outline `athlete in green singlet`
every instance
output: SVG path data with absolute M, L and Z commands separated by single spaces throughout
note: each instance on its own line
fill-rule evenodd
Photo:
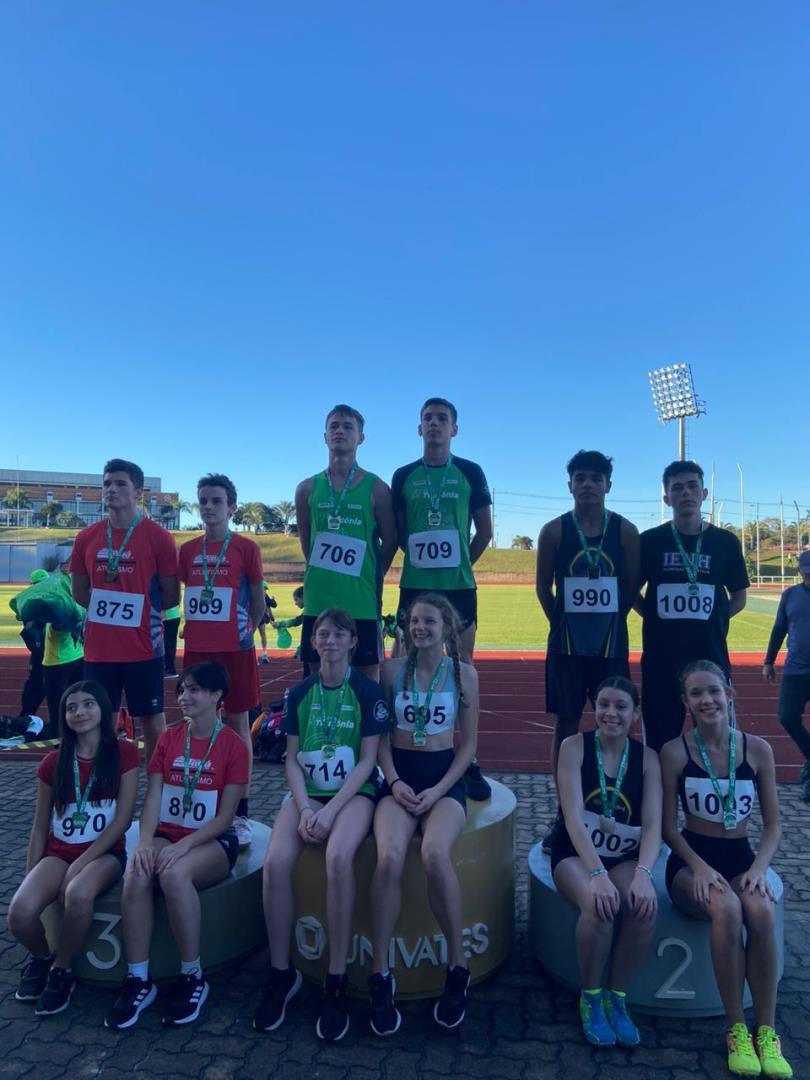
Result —
M 380 479 L 357 465 L 357 448 L 364 440 L 364 417 L 349 405 L 337 405 L 328 413 L 324 438 L 330 455 L 327 470 L 301 482 L 295 492 L 296 516 L 301 546 L 307 563 L 304 581 L 304 615 L 301 640 L 301 658 L 316 673 L 320 659 L 311 644 L 312 629 L 317 616 L 331 607 L 348 611 L 357 623 L 358 639 L 352 666 L 375 680 L 383 653 L 380 623 L 382 583 L 397 547 L 396 525 L 392 509 L 390 488 Z

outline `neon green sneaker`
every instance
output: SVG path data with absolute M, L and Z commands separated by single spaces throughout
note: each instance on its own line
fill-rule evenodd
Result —
M 761 1064 L 762 1074 L 768 1077 L 781 1078 L 788 1080 L 793 1077 L 793 1071 L 790 1065 L 782 1055 L 780 1040 L 772 1027 L 763 1025 L 758 1028 L 756 1039 L 756 1048 Z
M 763 1070 L 758 1056 L 754 1049 L 752 1037 L 745 1023 L 737 1022 L 729 1029 L 726 1035 L 726 1039 L 728 1054 L 728 1069 L 732 1074 L 740 1076 L 760 1076 Z

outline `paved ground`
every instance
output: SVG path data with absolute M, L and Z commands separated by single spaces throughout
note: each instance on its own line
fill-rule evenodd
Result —
M 383 1041 L 367 1033 L 362 1003 L 353 1003 L 353 1028 L 341 1045 L 325 1048 L 314 1036 L 317 993 L 307 988 L 291 1008 L 288 1023 L 277 1032 L 259 1037 L 251 1028 L 252 1007 L 262 982 L 267 953 L 263 950 L 243 965 L 211 975 L 212 999 L 201 1021 L 187 1029 L 162 1030 L 157 1011 L 148 1012 L 130 1033 L 114 1033 L 101 1026 L 110 996 L 96 989 L 78 988 L 70 1011 L 49 1020 L 36 1021 L 30 1007 L 16 1002 L 13 996 L 24 954 L 3 929 L 0 940 L 0 1078 L 122 1080 L 134 1073 L 165 1078 L 311 1080 L 438 1080 L 443 1077 L 494 1077 L 512 1080 L 577 1076 L 576 1080 L 618 1080 L 630 1073 L 642 1080 L 678 1080 L 727 1076 L 720 1020 L 639 1019 L 644 1043 L 637 1050 L 595 1050 L 582 1043 L 573 995 L 554 984 L 527 955 L 527 852 L 544 830 L 551 814 L 550 779 L 541 775 L 495 774 L 518 794 L 517 862 L 518 870 L 517 932 L 511 960 L 491 981 L 470 991 L 467 1021 L 459 1033 L 438 1033 L 426 1002 L 403 1004 L 404 1028 L 397 1036 Z M 780 786 L 786 835 L 776 865 L 786 884 L 786 973 L 780 987 L 778 1025 L 797 1078 L 810 1077 L 810 864 L 810 809 L 799 802 L 795 785 Z M 4 916 L 24 866 L 36 765 L 27 762 L 0 763 L 0 789 L 3 793 L 3 828 L 0 832 L 0 913 Z M 284 790 L 280 767 L 258 765 L 250 804 L 253 816 L 270 822 Z

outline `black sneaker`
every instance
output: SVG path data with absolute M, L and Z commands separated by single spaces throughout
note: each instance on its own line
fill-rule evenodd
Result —
M 806 803 L 810 803 L 810 758 L 804 764 L 800 773 L 799 782 L 801 786 L 801 798 Z
M 550 855 L 557 840 L 559 833 L 564 827 L 564 820 L 561 809 L 558 804 L 556 816 L 544 837 L 542 843 L 542 850 L 545 854 Z
M 474 759 L 464 774 L 464 779 L 467 797 L 475 801 L 487 801 L 491 796 L 491 787 L 483 775 L 477 759 Z
M 449 1029 L 456 1028 L 464 1021 L 466 1006 L 466 994 L 470 979 L 469 969 L 459 966 L 452 968 L 448 969 L 444 991 L 434 1007 L 434 1018 L 439 1025 Z
M 114 1004 L 104 1021 L 106 1027 L 121 1030 L 134 1026 L 137 1022 L 141 1012 L 150 1006 L 155 1000 L 157 996 L 157 989 L 151 979 L 143 980 L 133 975 L 128 975 Z
M 52 957 L 42 958 L 30 956 L 29 961 L 23 969 L 15 996 L 17 1001 L 37 1001 L 45 988 L 52 962 Z
M 45 987 L 35 1006 L 35 1015 L 40 1016 L 54 1015 L 61 1012 L 67 1008 L 76 985 L 76 980 L 71 971 L 54 966 L 50 970 Z
M 254 1015 L 253 1026 L 257 1031 L 272 1031 L 279 1027 L 285 1019 L 286 1006 L 302 986 L 302 977 L 300 971 L 291 966 L 286 970 L 282 971 L 271 967 L 270 972 L 260 1004 Z
M 193 1022 L 199 1017 L 202 1007 L 209 996 L 209 987 L 205 980 L 194 974 L 180 974 L 169 989 L 169 999 L 164 1007 L 162 1021 L 164 1025 L 169 1026 L 181 1025 Z
M 370 1004 L 370 1025 L 375 1034 L 383 1037 L 397 1032 L 401 1023 L 401 1016 L 394 1003 L 394 997 L 396 990 L 396 981 L 391 972 L 384 975 L 377 973 L 372 975 L 368 981 Z
M 335 1042 L 343 1038 L 349 1029 L 349 1015 L 346 997 L 348 981 L 346 974 L 340 975 L 327 974 L 324 986 L 324 994 L 316 1027 L 316 1035 L 324 1041 Z

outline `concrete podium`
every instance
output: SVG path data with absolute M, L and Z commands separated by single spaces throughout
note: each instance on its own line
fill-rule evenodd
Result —
M 514 824 L 515 796 L 503 785 L 490 779 L 492 798 L 484 802 L 467 801 L 467 823 L 453 850 L 453 861 L 460 881 L 463 903 L 465 952 L 469 960 L 473 984 L 487 977 L 507 959 L 511 948 L 514 925 Z M 397 979 L 397 996 L 402 999 L 438 996 L 444 987 L 447 959 L 446 942 L 430 911 L 420 852 L 421 837 L 418 833 L 410 843 L 403 875 L 401 914 L 389 950 L 389 964 Z M 324 848 L 308 847 L 297 863 L 294 878 L 296 923 L 294 929 L 292 960 L 308 980 L 320 982 L 326 974 L 327 958 L 326 888 Z M 350 995 L 365 996 L 372 963 L 370 889 L 377 850 L 372 836 L 362 843 L 355 861 L 357 892 L 348 970 Z
M 221 882 L 200 892 L 202 915 L 201 961 L 204 970 L 212 970 L 249 953 L 267 942 L 262 906 L 262 866 L 271 831 L 266 825 L 252 821 L 252 844 L 240 853 L 232 873 Z M 122 983 L 127 973 L 126 960 L 121 932 L 121 881 L 96 900 L 93 923 L 72 969 L 83 981 L 105 985 Z M 179 954 L 170 930 L 163 897 L 158 893 L 155 908 L 155 927 L 150 950 L 150 974 L 157 980 L 175 978 L 179 969 Z M 53 903 L 42 915 L 50 947 L 54 950 L 61 924 L 62 907 Z M 127 849 L 130 854 L 138 842 L 138 826 L 135 822 L 127 832 Z
M 674 907 L 666 890 L 664 878 L 669 847 L 663 846 L 653 874 L 659 906 L 654 943 L 628 990 L 628 1002 L 636 1013 L 663 1016 L 722 1016 L 723 1012 L 711 963 L 708 921 L 690 919 Z M 530 899 L 530 946 L 534 955 L 554 978 L 570 989 L 579 990 L 581 985 L 575 947 L 575 928 L 578 916 L 577 908 L 557 892 L 551 873 L 550 860 L 538 842 L 529 853 Z M 769 870 L 768 879 L 777 901 L 776 924 L 780 979 L 784 969 L 784 902 L 782 881 L 773 870 Z M 750 991 L 746 983 L 744 999 L 746 1009 L 751 1005 Z

